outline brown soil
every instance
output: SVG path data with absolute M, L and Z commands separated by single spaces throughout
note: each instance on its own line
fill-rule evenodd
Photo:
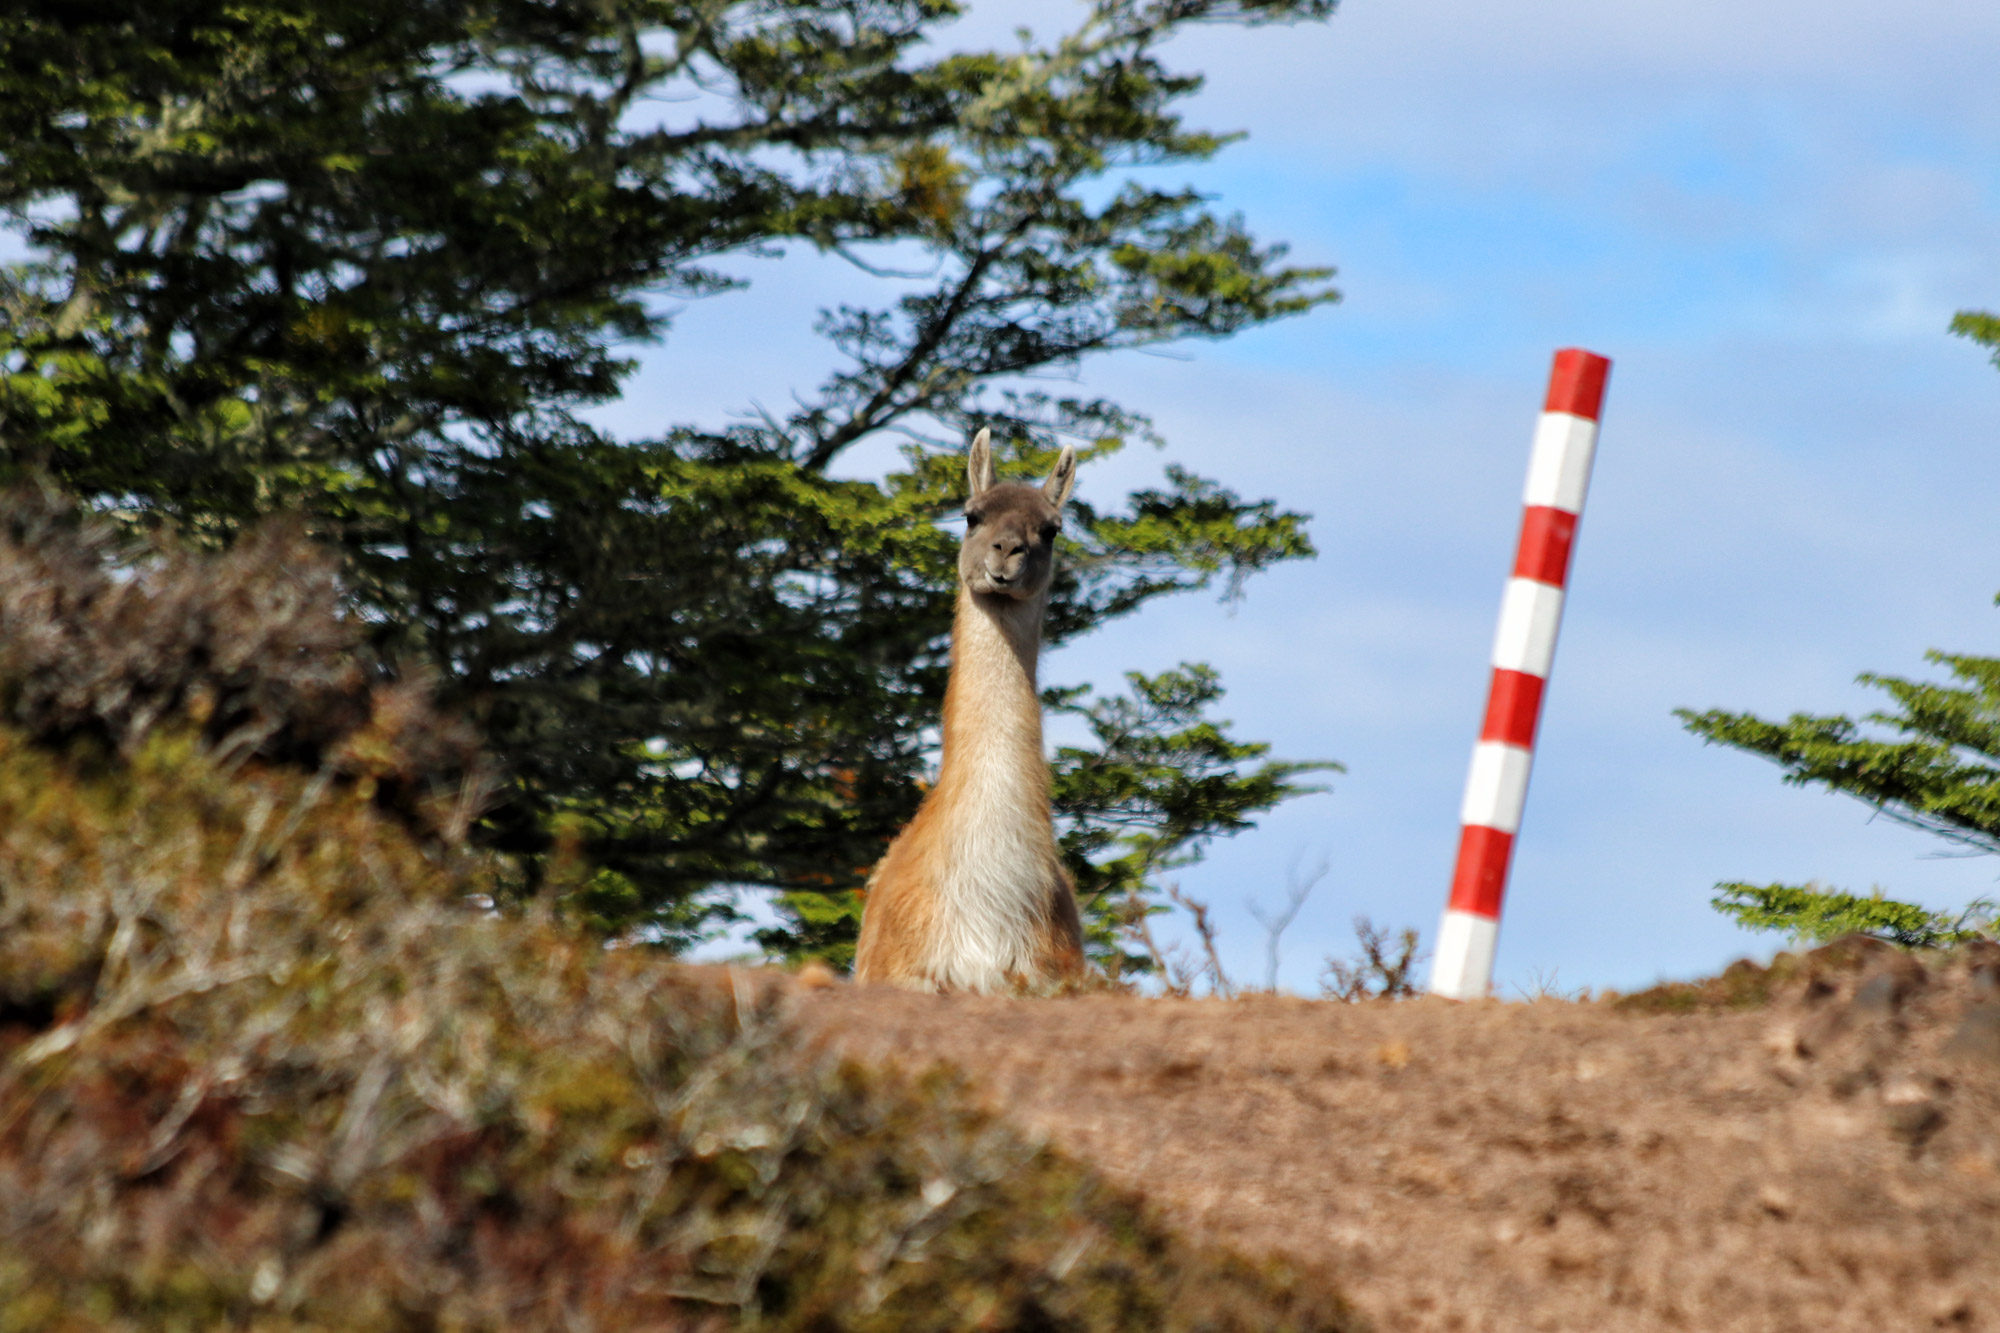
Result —
M 1006 1116 L 1145 1195 L 1170 1220 L 1238 1247 L 1326 1271 L 1382 1330 L 1866 1330 L 2000 1328 L 2000 947 L 1984 946 L 1925 968 L 1883 946 L 1848 941 L 1766 973 L 1742 964 L 1717 982 L 1620 1001 L 1457 1004 L 1433 999 L 1352 1004 L 1268 997 L 1229 1001 L 1093 996 L 1056 1000 L 922 996 L 838 985 L 800 991 L 800 1016 L 845 1054 L 920 1068 L 942 1060 L 969 1070 Z

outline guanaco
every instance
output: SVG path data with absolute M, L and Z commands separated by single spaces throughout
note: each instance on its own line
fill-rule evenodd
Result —
M 1041 631 L 1054 569 L 1054 544 L 1077 471 L 1074 450 L 1065 447 L 1043 485 L 996 484 L 988 429 L 972 441 L 968 462 L 967 530 L 960 547 L 950 670 L 944 702 L 941 764 L 937 781 L 869 877 L 855 979 L 929 991 L 991 992 L 1047 984 L 1080 973 L 1084 966 L 1078 905 L 1055 842 L 1036 673 Z

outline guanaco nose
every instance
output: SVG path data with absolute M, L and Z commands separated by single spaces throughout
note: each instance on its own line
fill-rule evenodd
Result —
M 988 576 L 996 584 L 1005 585 L 1012 582 L 1019 572 L 1025 560 L 1027 549 L 1026 543 L 1016 542 L 1010 548 L 1007 543 L 996 541 L 991 544 L 991 548 L 997 555 L 988 559 Z

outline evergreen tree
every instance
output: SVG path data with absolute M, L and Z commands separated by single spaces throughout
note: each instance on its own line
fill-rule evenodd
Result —
M 1821 787 L 1860 798 L 1894 820 L 1937 834 L 1973 853 L 2000 853 L 2000 658 L 1932 651 L 1925 656 L 1950 671 L 1951 683 L 1932 683 L 1864 672 L 1858 680 L 1887 692 L 1898 708 L 1870 714 L 1859 723 L 1847 716 L 1798 713 L 1783 723 L 1731 712 L 1676 710 L 1687 729 L 1706 740 L 1758 754 L 1781 765 L 1788 783 Z M 1876 896 L 1865 898 L 1809 886 L 1718 884 L 1717 908 L 1753 928 L 1781 929 L 1804 941 L 1852 931 L 1875 934 L 1909 947 L 1939 944 L 1993 930 L 1992 903 L 1976 902 L 1957 918 Z M 1952 330 L 1992 349 L 2000 367 L 2000 318 L 1966 311 L 1953 319 Z
M 950 0 L 286 0 L 21 0 L 0 25 L 0 210 L 30 255 L 0 275 L 0 471 L 52 479 L 125 523 L 221 545 L 271 510 L 296 510 L 339 547 L 382 652 L 431 662 L 445 699 L 484 729 L 509 776 L 485 833 L 534 880 L 553 849 L 577 850 L 600 869 L 576 904 L 606 924 L 685 940 L 747 884 L 777 889 L 791 916 L 776 946 L 836 951 L 853 930 L 853 888 L 915 803 L 944 682 L 960 440 L 981 424 L 1007 443 L 1003 468 L 1038 470 L 1064 441 L 1091 459 L 1153 435 L 1144 417 L 1115 402 L 1037 392 L 1024 377 L 1117 349 L 1226 334 L 1334 300 L 1324 269 L 1297 268 L 1190 190 L 1142 183 L 1129 170 L 1205 159 L 1225 138 L 1185 127 L 1175 108 L 1201 81 L 1162 65 L 1156 48 L 1190 24 L 1320 19 L 1333 0 L 1093 0 L 1075 32 L 1050 45 L 938 55 L 928 43 L 959 10 Z M 878 271 L 915 252 L 925 261 L 882 305 L 823 311 L 820 327 L 844 362 L 790 412 L 727 428 L 684 422 L 651 439 L 612 440 L 580 414 L 618 394 L 632 344 L 670 334 L 673 302 L 722 295 L 739 285 L 715 261 L 789 244 L 813 247 Z M 1172 592 L 1240 582 L 1271 563 L 1311 555 L 1302 516 L 1178 471 L 1120 504 L 1077 504 L 1048 626 L 1057 644 Z M 1081 861 L 1122 835 L 1164 839 L 1155 866 L 1295 792 L 1282 767 L 1237 772 L 1256 749 L 1199 731 L 1200 700 L 1156 720 L 1188 735 L 1148 757 L 1155 823 L 1078 805 L 1071 845 Z M 904 467 L 875 481 L 837 478 L 830 468 L 861 440 L 904 440 Z

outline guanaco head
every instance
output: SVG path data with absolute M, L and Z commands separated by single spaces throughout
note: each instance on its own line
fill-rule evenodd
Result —
M 1065 446 L 1046 481 L 1039 487 L 1020 483 L 995 484 L 989 430 L 981 429 L 970 447 L 967 531 L 961 546 L 959 565 L 961 581 L 973 592 L 1029 600 L 1046 592 L 1052 575 L 1054 542 L 1061 528 L 1061 509 L 1075 485 L 1076 465 L 1074 450 Z

